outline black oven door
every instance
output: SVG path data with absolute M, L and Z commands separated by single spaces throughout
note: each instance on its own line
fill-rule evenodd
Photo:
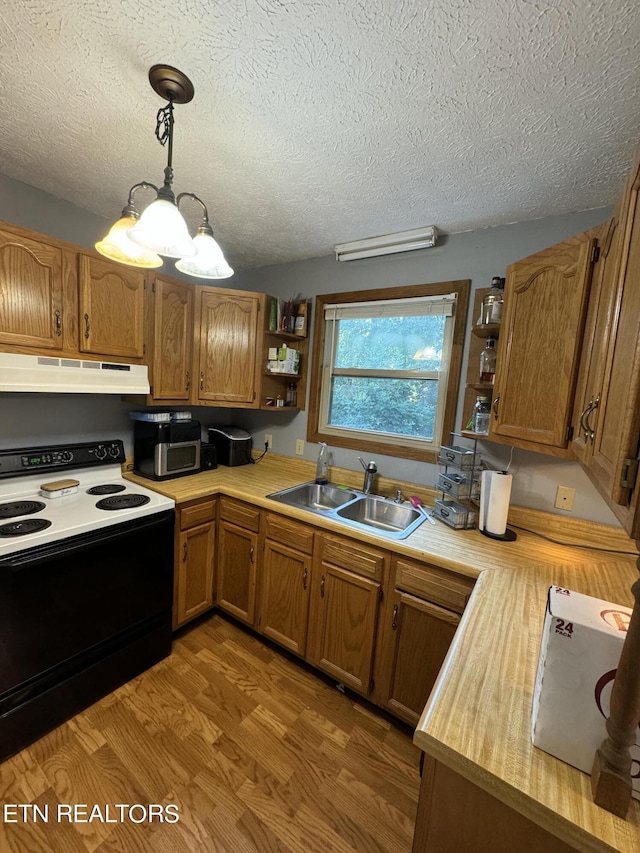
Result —
M 173 585 L 173 509 L 0 558 L 0 761 L 167 655 L 171 646 L 171 616 Z

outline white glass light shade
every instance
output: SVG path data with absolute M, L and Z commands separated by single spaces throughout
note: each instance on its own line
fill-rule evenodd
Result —
M 179 258 L 192 257 L 196 252 L 196 247 L 188 232 L 187 226 L 180 212 L 175 204 L 165 199 L 156 199 L 145 209 L 136 225 L 128 232 L 131 240 L 160 255 L 172 258 Z
M 132 266 L 150 269 L 161 267 L 163 263 L 162 258 L 157 254 L 132 241 L 127 234 L 137 222 L 136 216 L 124 216 L 117 221 L 103 240 L 95 244 L 96 250 L 105 257 L 118 262 Z
M 225 259 L 221 248 L 214 238 L 206 234 L 197 234 L 193 241 L 197 249 L 197 254 L 193 257 L 181 260 L 175 264 L 176 268 L 185 274 L 196 277 L 210 279 L 223 279 L 232 276 L 234 272 Z

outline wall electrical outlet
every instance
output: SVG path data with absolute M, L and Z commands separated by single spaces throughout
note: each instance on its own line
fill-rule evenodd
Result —
M 300 439 L 298 439 L 297 441 L 296 439 L 295 451 L 296 455 L 304 456 L 304 440 Z
M 556 496 L 555 507 L 567 511 L 571 511 L 573 508 L 576 490 L 574 488 L 562 486 L 558 486 Z
M 265 443 L 267 446 L 270 451 L 272 448 L 272 435 L 270 434 L 265 434 Z

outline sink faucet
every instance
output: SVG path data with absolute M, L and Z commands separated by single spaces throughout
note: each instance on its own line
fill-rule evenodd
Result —
M 370 461 L 367 465 L 361 457 L 358 458 L 365 472 L 363 485 L 363 489 L 364 494 L 370 494 L 373 483 L 373 479 L 378 470 L 375 461 Z

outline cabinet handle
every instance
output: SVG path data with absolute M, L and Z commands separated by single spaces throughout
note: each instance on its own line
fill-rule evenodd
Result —
M 187 542 L 183 542 L 183 562 L 186 562 L 187 560 L 188 547 Z
M 190 385 L 191 381 L 190 376 L 190 372 L 188 369 L 186 372 L 186 383 L 185 390 L 188 392 L 190 389 Z
M 600 394 L 598 394 L 596 398 L 593 402 L 593 406 L 590 406 L 587 414 L 586 419 L 585 442 L 588 438 L 593 444 L 595 439 L 595 431 L 590 425 L 590 417 L 593 412 L 599 407 L 600 399 Z
M 303 585 L 303 589 L 306 590 L 307 586 L 308 568 L 305 566 L 303 573 L 302 579 Z
M 397 604 L 395 604 L 393 610 L 392 625 L 392 629 L 395 630 L 397 629 L 397 620 L 398 610 L 399 608 Z
M 322 575 L 321 580 L 321 597 L 325 597 L 325 577 L 326 576 Z
M 589 438 L 589 427 L 586 419 L 587 419 L 593 407 L 594 401 L 592 397 L 580 416 L 580 426 L 583 432 L 583 437 L 586 444 Z
M 501 394 L 498 394 L 494 400 L 493 402 L 493 406 L 494 418 L 496 421 L 498 418 L 498 406 L 500 399 Z
M 62 333 L 61 328 L 61 312 L 58 308 L 55 312 L 55 314 L 56 336 L 61 336 Z
M 89 316 L 86 312 L 84 315 L 85 327 L 84 336 L 88 339 L 90 335 L 90 325 Z
M 254 559 L 254 546 L 252 545 L 250 549 L 250 561 L 253 565 Z
M 204 371 L 201 371 L 200 374 L 200 390 L 204 390 Z

